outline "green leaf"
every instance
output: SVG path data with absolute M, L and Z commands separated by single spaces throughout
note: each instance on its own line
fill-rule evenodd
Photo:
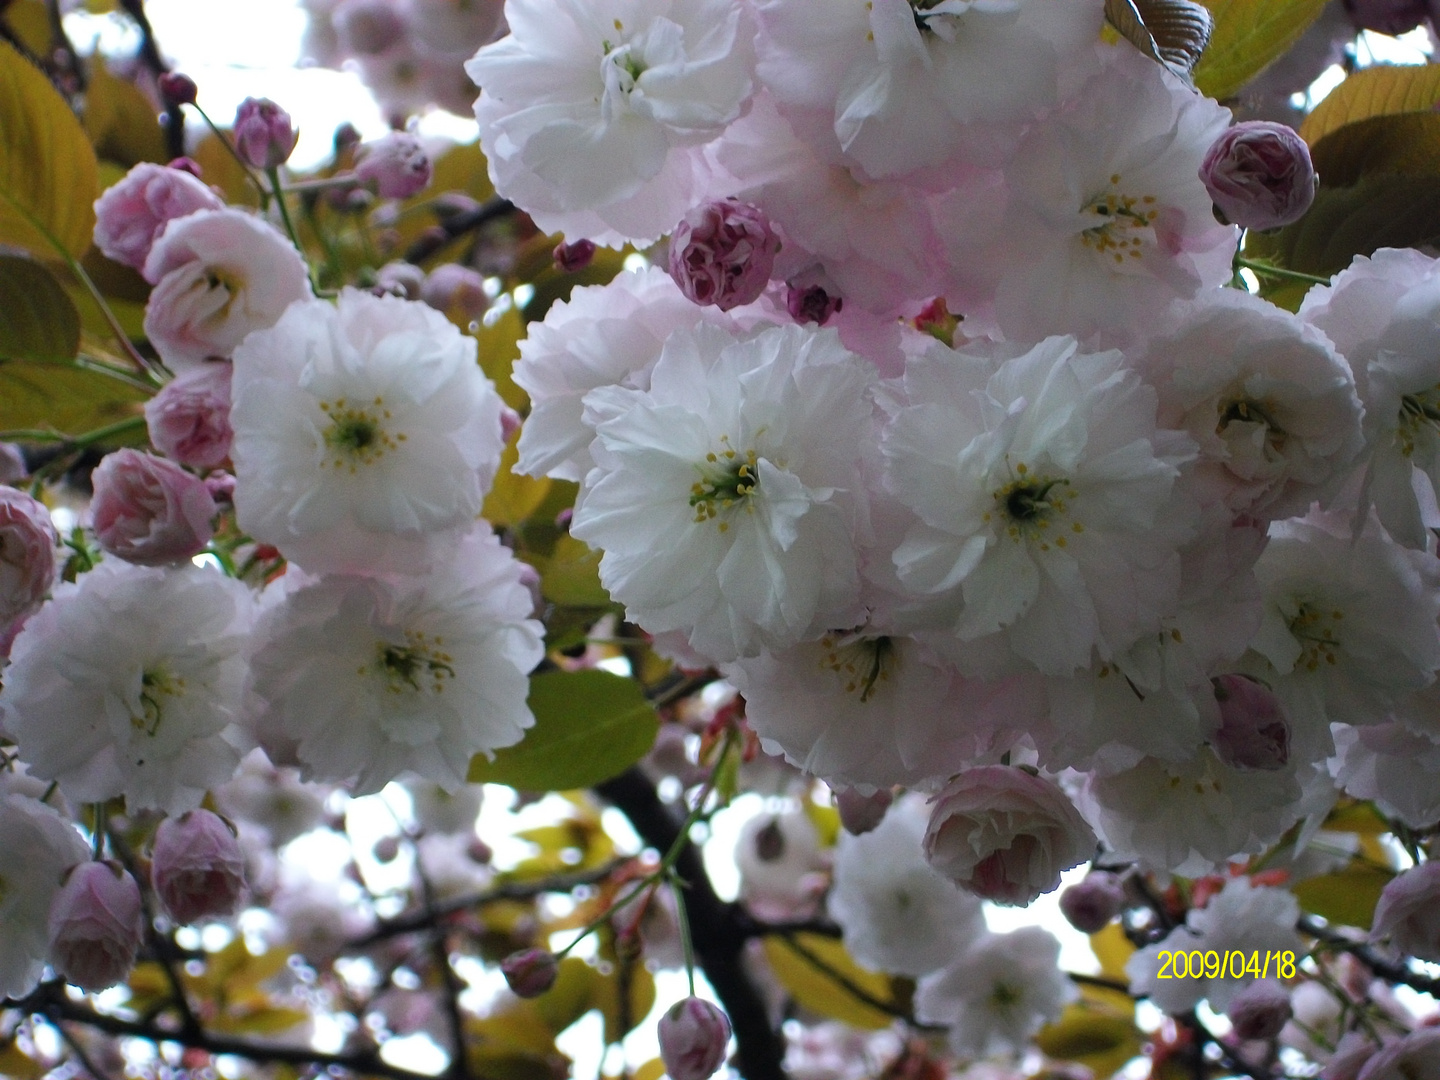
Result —
M 85 99 L 84 127 L 100 157 L 128 168 L 142 161 L 162 163 L 168 159 L 166 143 L 155 109 L 133 84 L 110 75 L 103 64 L 92 65 L 92 72 Z
M 1303 909 L 1330 921 L 1364 929 L 1370 927 L 1381 892 L 1394 876 L 1375 866 L 1357 862 L 1338 872 L 1308 879 L 1295 885 L 1292 890 Z
M 146 395 L 103 374 L 66 364 L 0 360 L 0 429 L 44 429 L 75 435 L 140 416 Z M 142 437 L 144 429 L 142 424 L 137 430 Z M 117 437 L 115 444 L 125 441 Z
M 30 258 L 14 255 L 0 255 L 0 295 L 6 299 L 0 306 L 0 360 L 26 360 L 68 362 L 75 358 L 79 350 L 81 324 L 78 312 L 62 286 L 46 268 Z
M 601 553 L 569 535 L 563 535 L 556 542 L 552 553 L 549 557 L 531 556 L 532 563 L 541 574 L 541 592 L 546 599 L 562 607 L 606 607 L 612 601 L 600 582 L 598 569 Z
M 1098 1077 L 1112 1075 L 1141 1052 L 1143 1037 L 1130 1016 L 1104 1005 L 1098 1005 L 1087 997 L 1080 1001 L 1066 1006 L 1059 1020 L 1043 1027 L 1036 1036 L 1036 1045 L 1048 1056 L 1085 1065 Z
M 1328 135 L 1346 125 L 1379 116 L 1430 112 L 1440 103 L 1440 65 L 1396 66 L 1378 65 L 1352 73 L 1316 106 L 1300 127 L 1300 134 L 1313 147 Z
M 1244 255 L 1307 274 L 1328 277 L 1347 267 L 1356 255 L 1370 255 L 1380 247 L 1440 246 L 1440 176 L 1376 175 L 1347 187 L 1321 188 L 1309 212 L 1297 222 L 1268 234 L 1249 234 Z M 1263 294 L 1281 306 L 1296 307 L 1306 288 L 1261 276 Z
M 588 787 L 622 772 L 646 753 L 654 743 L 659 718 L 637 682 L 598 670 L 573 672 L 548 672 L 532 678 L 529 705 L 537 721 L 519 745 L 497 751 L 492 761 L 479 754 L 470 762 L 469 781 L 499 783 L 526 790 L 557 791 Z
M 57 255 L 46 234 L 73 256 L 80 257 L 90 245 L 95 219 L 92 204 L 99 194 L 97 157 L 77 117 L 49 80 L 7 43 L 0 40 L 0 243 L 18 246 L 50 259 Z
M 1207 48 L 1193 72 L 1195 84 L 1203 93 L 1218 99 L 1230 97 L 1288 50 L 1318 17 L 1328 0 L 1206 0 L 1206 5 L 1214 17 L 1214 29 Z
M 1427 112 L 1373 117 L 1345 125 L 1322 138 L 1311 149 L 1312 160 L 1323 184 L 1330 188 L 1354 185 L 1367 176 L 1381 174 L 1417 176 L 1440 176 L 1440 114 Z
M 1205 6 L 1193 0 L 1106 0 L 1105 11 L 1108 22 L 1144 54 L 1160 62 L 1182 76 L 1188 77 L 1204 50 L 1212 32 L 1213 20 Z

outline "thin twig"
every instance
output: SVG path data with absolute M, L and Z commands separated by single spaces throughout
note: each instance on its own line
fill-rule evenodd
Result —
M 437 253 L 450 243 L 468 233 L 476 231 L 488 223 L 510 215 L 516 211 L 515 206 L 507 200 L 496 197 L 474 209 L 450 216 L 438 225 L 439 233 L 423 236 L 412 244 L 403 257 L 405 261 L 417 264 Z
M 910 1012 L 875 996 L 856 983 L 850 976 L 839 970 L 802 944 L 792 934 L 780 935 L 784 944 L 814 968 L 839 986 L 861 1003 L 892 1017 L 902 1020 L 910 1026 L 920 1031 L 945 1031 L 947 1026 L 928 1024 L 918 1021 Z

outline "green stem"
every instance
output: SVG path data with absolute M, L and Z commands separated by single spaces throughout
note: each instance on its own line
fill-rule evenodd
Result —
M 667 876 L 668 882 L 675 905 L 678 925 L 687 975 L 689 995 L 695 997 L 695 984 L 694 973 L 695 967 L 694 952 L 687 912 L 683 896 L 684 884 L 672 869 Z
M 283 189 L 278 166 L 266 170 L 285 230 L 297 252 L 303 256 L 304 250 L 290 213 Z M 307 270 L 310 280 L 312 291 L 318 287 L 306 259 Z
M 92 844 L 93 858 L 98 861 L 103 857 L 108 815 L 108 809 L 106 804 L 102 802 L 92 804 L 93 823 L 92 830 Z
M 242 158 L 229 138 L 197 104 L 191 103 L 210 130 L 230 155 L 239 165 L 244 172 L 246 176 L 255 187 L 263 200 L 268 200 L 269 193 L 266 187 L 256 175 L 249 164 Z
M 1243 258 L 1236 256 L 1235 265 L 1240 268 L 1251 270 L 1258 274 L 1305 283 L 1327 285 L 1331 284 L 1331 278 L 1313 275 Z
M 354 173 L 347 172 L 330 177 L 324 177 L 292 182 L 283 186 L 282 190 L 286 193 L 296 193 L 312 191 L 320 191 L 335 188 L 353 188 L 361 185 Z

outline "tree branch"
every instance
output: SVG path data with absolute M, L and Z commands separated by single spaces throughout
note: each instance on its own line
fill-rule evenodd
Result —
M 697 849 L 686 841 L 673 867 L 689 887 L 685 898 L 697 960 L 730 1019 L 737 1045 L 737 1069 L 748 1080 L 788 1080 L 783 1065 L 785 1042 L 771 1025 L 765 1003 L 743 967 L 743 952 L 748 918 L 737 905 L 722 902 L 713 890 Z M 638 769 L 633 768 L 597 786 L 595 791 L 624 813 L 643 840 L 658 851 L 668 851 L 678 838 L 680 823 L 659 799 L 652 785 Z
M 404 260 L 415 265 L 434 255 L 450 243 L 469 232 L 476 231 L 489 222 L 510 215 L 516 211 L 516 207 L 507 200 L 497 197 L 471 210 L 450 216 L 439 224 L 436 231 L 415 241 L 405 253 Z
M 156 78 L 167 73 L 169 69 L 160 52 L 153 28 L 144 9 L 144 0 L 120 0 L 120 6 L 136 24 L 141 34 L 140 59 Z M 185 154 L 184 115 L 180 106 L 167 101 L 164 125 L 167 151 L 172 159 L 180 157 Z
M 1440 996 L 1440 980 L 1414 973 L 1403 963 L 1387 959 L 1365 942 L 1357 942 L 1322 925 L 1310 916 L 1306 915 L 1301 917 L 1297 925 L 1300 932 L 1317 939 L 1336 951 L 1348 952 L 1370 968 L 1373 973 L 1388 981 L 1401 983 L 1421 992 Z

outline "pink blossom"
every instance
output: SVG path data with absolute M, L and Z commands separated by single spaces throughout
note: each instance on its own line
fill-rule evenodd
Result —
M 842 825 L 851 835 L 863 835 L 877 828 L 894 800 L 892 790 L 882 788 L 871 795 L 865 795 L 857 788 L 846 788 L 833 792 Z
M 362 182 L 373 187 L 382 198 L 405 199 L 417 194 L 430 185 L 433 172 L 430 159 L 417 137 L 404 132 L 392 131 L 379 139 L 363 144 L 358 151 L 355 175 Z
M 58 973 L 71 983 L 93 993 L 120 983 L 132 968 L 146 928 L 139 889 L 133 877 L 113 862 L 87 862 L 73 868 L 55 899 L 49 919 L 50 961 Z
M 238 108 L 232 132 L 237 152 L 246 162 L 258 169 L 273 169 L 287 161 L 297 143 L 297 135 L 291 116 L 279 105 L 268 99 L 246 98 Z
M 557 268 L 567 273 L 574 273 L 584 269 L 591 263 L 596 251 L 596 245 L 588 239 L 582 239 L 572 242 L 563 242 L 554 249 L 553 256 Z
M 933 809 L 923 842 L 926 859 L 934 869 L 980 897 L 1001 904 L 1023 906 L 1059 885 L 1061 873 L 1091 857 L 1096 836 L 1058 786 L 1023 769 L 997 765 L 970 769 L 958 774 L 932 801 Z
M 137 165 L 119 181 L 105 191 L 95 203 L 96 223 L 94 233 L 95 244 L 109 259 L 142 271 L 152 247 L 168 222 L 201 210 L 219 209 L 225 204 L 209 187 L 183 169 L 167 167 L 146 162 Z
M 1220 213 L 1229 221 L 1249 229 L 1270 229 L 1292 223 L 1305 214 L 1314 199 L 1318 182 L 1306 143 L 1293 128 L 1283 124 L 1265 121 L 1246 121 L 1230 127 L 1210 146 L 1200 166 L 1200 176 Z
M 1221 727 L 1211 739 L 1212 746 L 1221 760 L 1237 769 L 1273 771 L 1283 768 L 1289 760 L 1291 727 L 1279 699 L 1269 687 L 1255 679 L 1240 674 L 1227 674 L 1211 679 L 1221 718 Z
M 456 264 L 444 264 L 429 273 L 421 289 L 420 297 L 423 302 L 450 317 L 461 317 L 471 320 L 478 320 L 488 308 L 489 299 L 484 289 L 484 279 L 474 269 Z
M 1122 881 L 1114 874 L 1104 871 L 1093 871 L 1080 882 L 1068 888 L 1060 895 L 1059 905 L 1067 920 L 1077 929 L 1085 933 L 1096 933 L 1108 925 L 1126 905 L 1126 895 Z
M 228 362 L 205 364 L 185 372 L 164 387 L 144 408 L 152 445 L 174 461 L 198 469 L 215 468 L 228 458 L 233 435 L 229 422 L 231 366 Z
M 700 305 L 714 305 L 724 311 L 758 300 L 769 280 L 780 244 L 763 210 L 731 198 L 706 204 L 691 211 L 676 228 L 670 240 L 669 272 L 686 297 Z
M 1289 990 L 1273 979 L 1261 979 L 1245 987 L 1231 1001 L 1227 1009 L 1227 1015 L 1233 1025 L 1236 1036 L 1242 1040 L 1269 1039 L 1277 1037 L 1292 1016 Z
M 213 535 L 212 520 L 218 508 L 202 480 L 169 461 L 126 447 L 107 456 L 93 472 L 94 496 L 91 505 L 92 524 L 100 546 L 109 553 L 136 564 L 154 566 L 187 560 L 202 551 Z
M 1412 868 L 1391 881 L 1385 886 L 1374 913 L 1371 938 L 1377 941 L 1388 937 L 1397 950 L 1427 961 L 1440 962 L 1440 861 L 1431 861 Z
M 176 924 L 187 925 L 209 917 L 221 917 L 233 914 L 238 906 L 245 887 L 245 860 L 234 831 L 223 819 L 208 810 L 198 809 L 176 818 L 166 818 L 157 828 L 152 855 L 152 883 L 165 911 Z
M 4 628 L 39 609 L 56 576 L 55 552 L 58 538 L 45 506 L 16 488 L 0 486 L 0 628 Z
M 660 1019 L 657 1032 L 662 1061 L 671 1080 L 706 1080 L 718 1070 L 724 1059 L 726 1047 L 731 1034 L 731 1025 L 724 1012 L 711 1003 L 695 997 L 689 997 L 674 1004 Z
M 342 0 L 335 9 L 332 16 L 334 27 L 343 48 L 352 54 L 369 55 L 382 53 L 406 34 L 405 23 L 396 5 L 390 0 Z
M 554 954 L 544 949 L 532 948 L 510 954 L 501 962 L 501 970 L 510 989 L 520 998 L 533 998 L 541 996 L 553 986 L 558 976 L 558 963 Z

